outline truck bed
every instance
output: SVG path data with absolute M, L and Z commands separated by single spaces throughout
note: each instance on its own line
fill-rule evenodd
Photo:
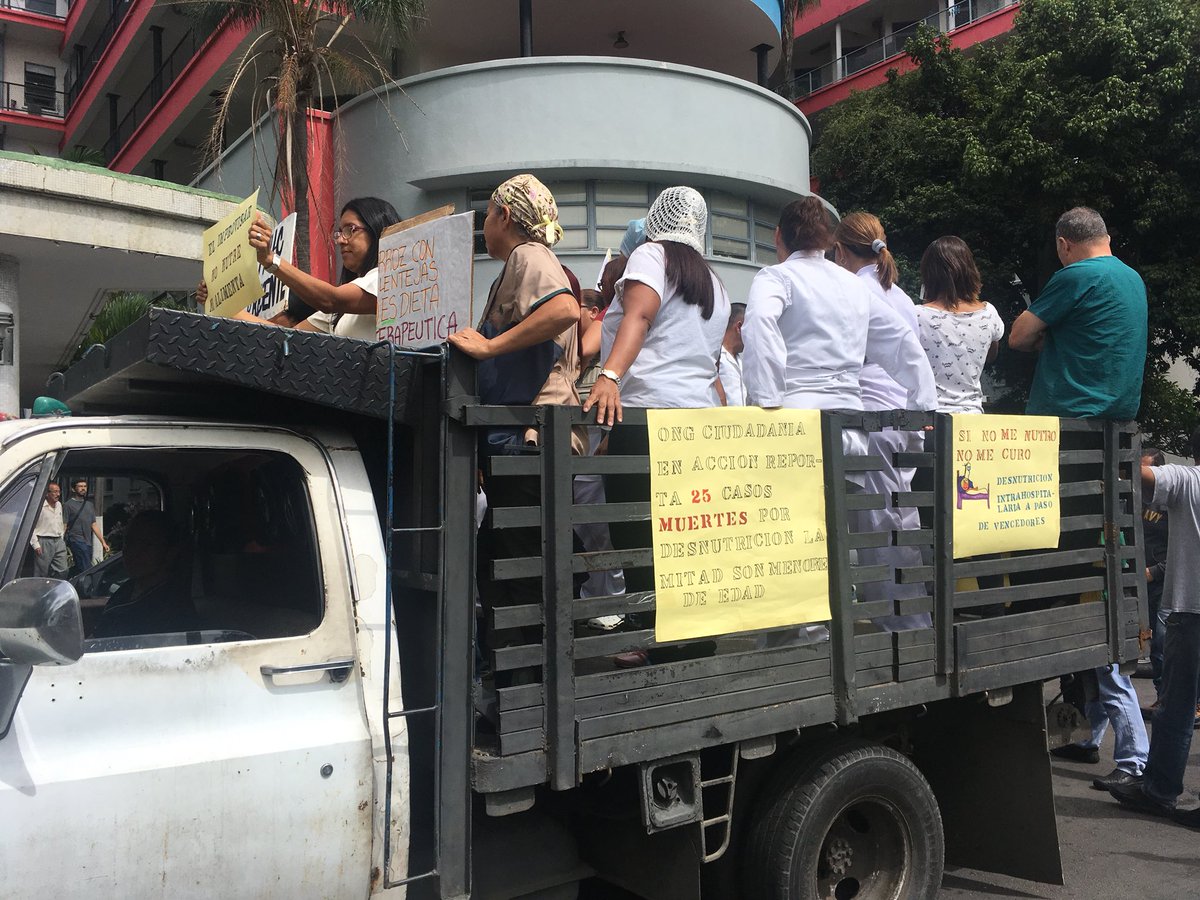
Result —
M 572 457 L 561 438 L 584 418 L 578 410 L 535 409 L 519 410 L 467 406 L 460 415 L 466 429 L 525 422 L 542 429 L 543 452 L 535 457 L 490 459 L 491 478 L 537 475 L 542 483 L 541 505 L 492 511 L 492 527 L 541 527 L 545 555 L 493 562 L 485 578 L 540 578 L 544 603 L 489 610 L 484 632 L 521 626 L 538 640 L 490 651 L 492 670 L 536 672 L 536 681 L 497 689 L 495 734 L 477 738 L 473 759 L 474 789 L 483 792 L 507 791 L 545 782 L 560 790 L 574 786 L 588 773 L 829 723 L 846 727 L 877 713 L 1034 682 L 1114 662 L 1137 660 L 1143 597 L 1140 492 L 1133 492 L 1127 471 L 1141 453 L 1133 424 L 1062 420 L 1060 459 L 1062 534 L 1059 548 L 955 560 L 949 534 L 953 500 L 949 417 L 893 413 L 824 414 L 832 618 L 829 641 L 766 649 L 760 633 L 689 642 L 673 661 L 652 658 L 649 666 L 623 670 L 612 664 L 617 653 L 655 648 L 653 628 L 633 626 L 602 634 L 584 626 L 592 616 L 653 611 L 654 592 L 579 600 L 571 588 L 573 576 L 591 571 L 652 566 L 650 547 L 594 553 L 576 552 L 568 540 L 549 538 L 564 520 L 622 522 L 649 517 L 650 502 L 577 506 L 571 497 L 571 479 L 578 474 L 648 473 L 648 457 Z M 847 490 L 846 473 L 880 465 L 878 458 L 841 454 L 841 428 L 917 430 L 932 424 L 926 451 L 903 458 L 930 487 L 897 498 L 921 511 L 922 529 L 881 534 L 851 532 L 849 511 L 880 505 L 884 498 Z M 923 564 L 898 570 L 899 582 L 926 586 L 923 596 L 897 602 L 860 600 L 861 586 L 890 576 L 885 568 L 855 564 L 852 549 L 903 544 L 922 548 Z M 933 627 L 886 634 L 870 623 L 871 617 L 932 613 Z M 644 412 L 626 411 L 625 423 L 644 423 Z

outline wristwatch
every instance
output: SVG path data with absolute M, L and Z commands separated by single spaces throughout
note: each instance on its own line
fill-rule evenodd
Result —
M 266 271 L 272 274 L 277 272 L 282 261 L 281 256 L 277 253 L 273 254 L 271 263 L 266 267 Z
M 619 388 L 621 384 L 621 377 L 614 371 L 606 368 L 601 370 L 598 377 L 600 376 L 605 377 L 612 381 Z

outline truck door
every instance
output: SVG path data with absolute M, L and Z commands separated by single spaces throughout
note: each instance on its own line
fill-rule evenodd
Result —
M 79 477 L 107 487 L 92 499 L 114 551 L 110 558 L 75 578 L 85 606 L 86 653 L 75 666 L 35 669 L 0 748 L 0 863 L 6 895 L 17 896 L 177 898 L 365 898 L 370 892 L 372 781 L 370 741 L 362 699 L 336 485 L 325 455 L 313 442 L 288 432 L 228 427 L 90 425 L 84 423 L 39 431 L 6 447 L 0 458 L 0 523 L 18 521 L 4 551 L 4 577 L 27 573 L 32 524 L 27 486 L 31 465 L 41 459 L 64 486 Z

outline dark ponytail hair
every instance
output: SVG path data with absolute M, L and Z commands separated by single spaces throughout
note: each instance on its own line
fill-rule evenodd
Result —
M 819 250 L 823 252 L 829 250 L 833 243 L 830 214 L 818 197 L 810 195 L 794 200 L 783 209 L 778 225 L 783 244 L 790 252 Z
M 341 214 L 350 211 L 356 214 L 363 222 L 370 238 L 370 248 L 364 262 L 365 270 L 360 273 L 351 273 L 343 266 L 340 283 L 345 284 L 365 274 L 378 265 L 378 248 L 380 235 L 388 227 L 401 221 L 401 217 L 392 205 L 386 201 L 375 197 L 364 197 L 351 200 L 344 204 Z
M 713 274 L 701 254 L 691 247 L 677 241 L 664 240 L 656 242 L 664 249 L 665 263 L 665 279 L 668 285 L 673 285 L 685 303 L 700 307 L 703 319 L 709 320 L 714 312 L 715 300 L 713 282 Z

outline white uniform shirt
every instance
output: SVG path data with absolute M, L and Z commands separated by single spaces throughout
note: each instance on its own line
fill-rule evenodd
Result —
M 727 406 L 743 406 L 747 404 L 742 375 L 742 365 L 740 356 L 735 355 L 723 346 L 720 352 L 720 359 L 718 373 L 725 394 Z
M 859 379 L 864 410 L 888 410 L 903 409 L 907 400 L 907 390 L 899 384 L 879 365 L 869 361 L 862 368 Z M 880 298 L 899 315 L 918 339 L 920 335 L 915 305 L 907 293 L 895 285 L 885 291 L 878 279 L 876 266 L 872 264 L 859 269 L 857 275 L 874 295 Z
M 864 409 L 859 381 L 864 362 L 877 363 L 907 390 L 903 409 L 932 410 L 936 405 L 936 392 L 930 367 L 915 333 L 888 304 L 868 290 L 861 279 L 825 259 L 820 251 L 797 251 L 784 262 L 761 270 L 751 285 L 743 330 L 743 377 L 749 401 L 761 406 L 806 409 Z
M 63 515 L 63 506 L 61 502 L 52 507 L 47 501 L 43 500 L 31 539 L 31 546 L 36 549 L 40 546 L 39 538 L 63 538 L 66 530 Z
M 362 314 L 337 314 L 318 311 L 309 316 L 307 321 L 319 331 L 335 335 L 376 341 L 376 313 Z M 348 283 L 358 286 L 373 297 L 378 297 L 378 268 L 373 268 L 368 273 Z
M 730 314 L 730 302 L 722 283 L 713 274 L 714 310 L 708 321 L 703 318 L 700 307 L 685 302 L 682 295 L 666 283 L 664 250 L 660 244 L 649 242 L 638 247 L 630 257 L 623 277 L 617 282 L 617 292 L 603 320 L 601 358 L 606 361 L 611 353 L 618 329 L 624 317 L 623 292 L 628 281 L 641 282 L 658 293 L 661 303 L 657 314 L 647 332 L 640 352 L 621 380 L 620 393 L 622 404 L 642 408 L 704 408 L 720 405 L 716 391 L 717 359 Z

